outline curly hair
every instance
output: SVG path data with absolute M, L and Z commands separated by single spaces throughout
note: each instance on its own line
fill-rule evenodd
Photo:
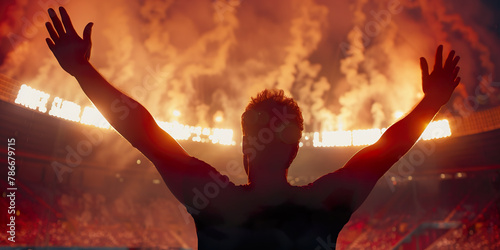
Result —
M 290 114 L 294 114 L 294 118 L 290 119 L 291 123 L 296 126 L 301 133 L 304 130 L 302 113 L 296 101 L 289 97 L 286 97 L 283 90 L 272 89 L 272 90 L 266 89 L 258 93 L 256 97 L 252 97 L 250 102 L 247 106 L 241 120 L 243 135 L 251 134 L 255 135 L 255 132 L 259 129 L 270 125 L 269 121 L 272 114 L 272 108 L 283 107 Z

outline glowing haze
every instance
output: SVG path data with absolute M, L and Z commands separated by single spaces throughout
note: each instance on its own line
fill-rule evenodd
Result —
M 55 95 L 87 105 L 88 101 L 75 80 L 61 69 L 45 44 L 44 38 L 48 36 L 43 25 L 48 19 L 45 9 L 61 4 L 66 7 L 77 30 L 81 32 L 87 22 L 94 22 L 91 62 L 115 86 L 131 95 L 146 106 L 157 119 L 167 121 L 179 120 L 189 125 L 232 128 L 237 130 L 241 113 L 251 97 L 264 88 L 281 88 L 297 100 L 303 111 L 307 131 L 347 129 L 382 128 L 390 125 L 397 117 L 411 109 L 421 96 L 419 58 L 424 55 L 432 64 L 434 51 L 438 44 L 444 44 L 446 53 L 453 47 L 461 56 L 462 82 L 449 105 L 452 114 L 463 115 L 466 100 L 478 100 L 471 110 L 499 105 L 498 81 L 500 33 L 498 27 L 498 6 L 484 2 L 460 0 L 370 1 L 363 0 L 351 1 L 303 0 L 157 1 L 153 0 L 121 1 L 73 0 L 45 1 L 9 0 L 1 2 L 0 38 L 0 73 Z

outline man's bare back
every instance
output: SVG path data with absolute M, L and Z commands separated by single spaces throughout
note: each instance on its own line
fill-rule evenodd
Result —
M 84 92 L 115 129 L 154 164 L 171 192 L 184 205 L 195 220 L 200 249 L 333 249 L 339 232 L 348 221 L 351 215 L 364 201 L 380 177 L 412 147 L 439 110 L 449 99 L 453 91 L 460 81 L 458 63 L 459 59 L 452 50 L 443 64 L 442 46 L 438 47 L 433 71 L 429 73 L 427 62 L 424 58 L 420 59 L 424 97 L 406 116 L 388 128 L 377 142 L 360 150 L 340 169 L 321 177 L 309 185 L 300 187 L 292 186 L 287 182 L 288 169 L 297 154 L 303 129 L 302 113 L 296 102 L 277 90 L 265 90 L 252 99 L 242 116 L 242 145 L 243 161 L 248 178 L 248 185 L 237 186 L 211 166 L 191 156 L 166 132 L 159 127 L 152 116 L 143 106 L 114 87 L 90 64 L 91 35 L 92 23 L 86 25 L 82 39 L 76 32 L 65 9 L 60 7 L 61 21 L 53 9 L 48 9 L 52 22 L 45 23 L 50 36 L 45 40 L 63 69 L 76 78 Z M 128 110 L 127 116 L 116 112 L 116 105 L 121 105 Z
M 206 163 L 193 157 L 189 164 L 184 167 L 194 169 L 199 174 L 204 173 L 206 181 L 201 181 L 198 185 L 193 181 L 193 186 L 185 192 L 193 192 L 196 196 L 189 196 L 193 199 L 182 202 L 187 205 L 187 211 L 191 214 L 195 221 L 200 249 L 317 249 L 334 249 L 338 233 L 348 221 L 353 211 L 351 206 L 350 195 L 346 195 L 340 187 L 337 193 L 324 197 L 326 193 L 321 191 L 319 186 L 313 183 L 305 186 L 294 186 L 290 185 L 278 191 L 259 192 L 248 184 L 238 186 L 229 181 L 227 177 L 218 174 L 216 170 Z M 347 184 L 347 177 L 342 176 L 342 171 L 337 171 L 336 176 L 338 185 Z M 211 188 L 204 188 L 208 184 L 212 184 Z

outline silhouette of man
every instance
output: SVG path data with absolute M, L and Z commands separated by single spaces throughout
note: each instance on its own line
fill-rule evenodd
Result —
M 459 60 L 454 51 L 450 52 L 443 66 L 442 57 L 442 46 L 438 47 L 433 71 L 429 74 L 426 59 L 420 58 L 424 97 L 410 113 L 390 127 L 375 144 L 366 147 L 358 152 L 341 169 L 328 174 L 305 186 L 292 186 L 287 181 L 287 170 L 297 153 L 303 127 L 303 119 L 299 107 L 293 99 L 285 97 L 282 91 L 265 90 L 252 99 L 242 116 L 243 144 L 243 159 L 248 178 L 248 184 L 237 186 L 208 164 L 191 156 L 167 133 L 158 126 L 149 112 L 140 104 L 110 85 L 89 62 L 91 43 L 91 22 L 85 27 L 82 40 L 77 34 L 65 9 L 60 7 L 61 22 L 53 9 L 48 10 L 52 22 L 45 23 L 50 37 L 45 40 L 63 69 L 76 78 L 84 92 L 117 131 L 154 163 L 169 189 L 193 217 L 196 225 L 199 249 L 334 249 L 338 234 L 353 213 L 362 203 L 371 191 L 378 179 L 415 144 L 427 125 L 446 102 L 460 81 L 457 64 Z M 117 102 L 130 107 L 128 115 L 114 112 Z

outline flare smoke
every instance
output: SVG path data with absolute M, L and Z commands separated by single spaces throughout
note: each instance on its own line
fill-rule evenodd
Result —
M 237 130 L 241 113 L 249 98 L 264 88 L 280 88 L 296 99 L 303 110 L 307 131 L 385 127 L 394 122 L 393 114 L 397 111 L 408 112 L 421 96 L 419 58 L 424 55 L 432 64 L 435 48 L 441 43 L 445 45 L 445 51 L 454 48 L 461 57 L 462 82 L 454 97 L 465 99 L 473 94 L 480 84 L 479 77 L 498 81 L 499 56 L 498 6 L 466 1 L 423 0 L 411 1 L 384 0 L 375 2 L 363 0 L 344 2 L 319 0 L 267 1 L 262 0 L 194 1 L 128 1 L 126 6 L 123 1 L 72 0 L 34 1 L 10 1 L 1 2 L 0 34 L 1 38 L 0 73 L 39 89 L 83 105 L 90 105 L 75 80 L 60 68 L 44 41 L 47 36 L 43 23 L 48 20 L 45 10 L 49 7 L 66 6 L 76 28 L 81 33 L 85 24 L 91 21 L 95 23 L 92 36 L 93 44 L 91 61 L 113 85 L 130 94 L 150 110 L 158 120 L 174 120 L 173 110 L 181 111 L 180 122 L 193 125 L 228 127 Z M 499 103 L 497 88 L 482 108 L 490 107 Z M 215 114 L 225 119 L 216 124 L 213 118 Z

